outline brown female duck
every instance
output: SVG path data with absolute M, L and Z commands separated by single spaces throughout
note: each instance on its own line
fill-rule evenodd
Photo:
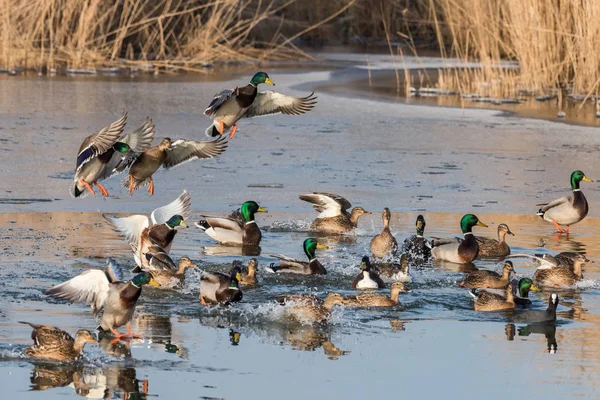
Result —
M 482 290 L 473 289 L 469 292 L 475 301 L 474 306 L 474 311 L 492 311 L 509 310 L 515 308 L 515 304 L 512 285 L 510 283 L 506 288 L 504 295 Z
M 176 265 L 168 253 L 158 246 L 153 245 L 142 255 L 146 257 L 148 268 L 142 269 L 149 272 L 155 280 L 159 283 L 161 288 L 171 289 L 181 285 L 185 278 L 185 272 L 187 268 L 197 267 L 197 264 L 193 263 L 188 256 L 181 257 Z M 138 272 L 142 270 L 137 266 L 132 272 Z
M 479 251 L 478 256 L 479 258 L 486 257 L 504 257 L 510 255 L 510 248 L 505 240 L 506 234 L 513 236 L 514 235 L 506 224 L 499 224 L 497 230 L 498 240 L 484 237 L 476 236 L 476 239 L 478 243 Z
M 243 294 L 239 286 L 239 282 L 241 278 L 239 267 L 235 266 L 231 269 L 230 274 L 225 274 L 218 272 L 213 272 L 203 271 L 201 275 L 200 288 L 200 293 L 199 297 L 202 305 L 207 305 L 206 299 L 207 300 L 212 303 L 225 304 L 242 301 Z
M 285 316 L 301 323 L 326 323 L 333 307 L 338 304 L 343 304 L 344 298 L 338 293 L 333 292 L 328 294 L 324 300 L 322 300 L 313 295 L 304 294 L 302 295 L 286 295 L 278 296 L 277 300 L 281 305 L 285 305 Z
M 343 303 L 345 306 L 358 307 L 390 307 L 399 304 L 398 296 L 402 292 L 410 292 L 404 289 L 404 284 L 400 282 L 395 282 L 391 284 L 390 291 L 390 295 L 388 296 L 382 293 L 363 293 L 355 295 L 346 296 Z
M 372 239 L 370 243 L 370 247 L 373 257 L 379 258 L 383 258 L 387 256 L 395 256 L 398 246 L 397 242 L 390 230 L 389 225 L 391 218 L 391 213 L 388 207 L 385 207 L 382 213 L 383 228 L 381 232 Z
M 88 330 L 81 330 L 77 331 L 75 339 L 66 332 L 57 328 L 28 322 L 19 321 L 20 323 L 29 325 L 33 328 L 32 337 L 34 344 L 25 350 L 24 354 L 32 357 L 50 359 L 60 361 L 72 361 L 78 358 L 82 354 L 85 344 L 89 342 L 98 342 Z
M 514 271 L 513 263 L 509 261 L 504 261 L 501 275 L 493 271 L 488 271 L 484 270 L 476 271 L 467 274 L 465 280 L 459 283 L 459 286 L 467 288 L 480 288 L 501 289 L 505 288 L 510 282 L 510 276 Z
M 312 203 L 316 211 L 320 213 L 310 226 L 312 230 L 325 233 L 336 234 L 348 233 L 357 227 L 359 217 L 371 213 L 366 211 L 361 207 L 354 207 L 350 213 L 346 212 L 351 206 L 350 202 L 344 198 L 338 195 L 329 193 L 316 193 L 300 195 L 299 199 Z
M 258 262 L 256 258 L 251 258 L 248 262 L 247 267 L 241 267 L 241 278 L 239 284 L 243 286 L 249 286 L 256 285 L 257 282 L 256 277 L 256 271 L 258 266 Z M 242 263 L 238 261 L 240 264 Z

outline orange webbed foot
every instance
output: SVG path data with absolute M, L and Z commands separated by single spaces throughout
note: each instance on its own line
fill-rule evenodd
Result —
M 134 185 L 133 176 L 130 175 L 129 178 L 129 194 L 132 195 L 134 191 Z
M 109 196 L 109 194 L 108 192 L 103 185 L 97 182 L 94 184 L 100 189 L 102 196 Z
M 152 196 L 154 195 L 154 185 L 152 177 L 150 177 L 150 181 L 148 189 L 148 193 Z
M 234 137 L 235 134 L 237 129 L 237 125 L 235 124 L 234 123 L 232 130 L 230 132 L 229 137 L 230 139 Z
M 93 196 L 95 193 L 91 185 L 86 182 L 82 179 L 79 180 L 79 181 Z
M 221 135 L 223 134 L 225 129 L 225 125 L 223 121 L 221 120 L 217 120 L 215 121 L 219 126 L 218 130 L 220 134 Z

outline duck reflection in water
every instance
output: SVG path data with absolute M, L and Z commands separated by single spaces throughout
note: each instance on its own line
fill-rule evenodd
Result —
M 130 400 L 137 399 L 148 399 L 148 380 L 140 380 L 136 378 L 136 369 L 128 367 L 115 366 L 104 368 L 86 367 L 79 363 L 73 363 L 66 365 L 61 365 L 35 362 L 31 376 L 31 390 L 35 391 L 70 386 L 74 388 L 76 394 L 92 399 L 104 399 L 121 398 Z

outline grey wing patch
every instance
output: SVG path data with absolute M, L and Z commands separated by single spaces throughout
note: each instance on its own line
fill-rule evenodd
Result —
M 307 96 L 301 98 L 284 95 L 280 93 L 271 91 L 267 91 L 263 92 L 259 92 L 254 101 L 247 110 L 244 117 L 250 118 L 256 116 L 282 113 L 288 115 L 298 115 L 303 114 L 311 110 L 317 102 L 314 92 Z
M 197 158 L 213 158 L 223 153 L 226 149 L 228 144 L 224 136 L 213 141 L 205 142 L 182 140 L 174 141 L 172 145 L 173 150 L 168 152 L 165 160 L 163 163 L 164 168 L 170 168 L 181 164 L 185 162 L 193 160 Z
M 215 115 L 220 107 L 230 98 L 234 95 L 234 89 L 226 89 L 215 95 L 208 107 L 204 112 L 205 116 L 211 117 Z
M 81 146 L 77 157 L 76 166 L 76 173 L 81 169 L 84 164 L 109 150 L 118 140 L 122 133 L 126 123 L 127 117 L 127 112 L 125 112 L 121 118 L 97 132 L 91 135 L 85 139 Z
M 557 199 L 547 204 L 539 204 L 536 206 L 541 206 L 540 212 L 545 212 L 552 208 L 553 208 L 562 204 L 567 203 L 571 201 L 571 197 L 564 197 Z
M 152 222 L 154 225 L 166 223 L 170 218 L 176 215 L 180 215 L 186 220 L 189 216 L 191 209 L 191 197 L 188 192 L 184 189 L 180 196 L 172 202 L 164 206 L 158 208 L 153 211 L 151 215 Z

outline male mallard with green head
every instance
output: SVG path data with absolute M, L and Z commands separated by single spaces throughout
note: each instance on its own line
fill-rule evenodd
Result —
M 408 262 L 414 265 L 421 265 L 428 261 L 431 256 L 431 250 L 430 243 L 423 237 L 424 233 L 426 222 L 423 216 L 419 215 L 416 220 L 416 228 L 417 234 L 405 239 L 402 252 L 408 256 Z
M 530 278 L 522 278 L 517 281 L 516 280 L 512 282 L 513 289 L 514 295 L 514 301 L 516 305 L 525 306 L 531 304 L 531 300 L 529 299 L 529 295 L 530 291 L 538 291 L 540 290 L 533 282 Z
M 476 236 L 476 239 L 478 243 L 479 250 L 478 257 L 504 257 L 510 255 L 510 248 L 505 240 L 506 234 L 513 236 L 514 235 L 506 224 L 499 224 L 497 230 L 498 240 L 484 237 Z
M 213 272 L 203 271 L 201 274 L 200 289 L 200 293 L 199 297 L 202 305 L 207 305 L 207 300 L 212 303 L 224 304 L 226 305 L 234 302 L 238 302 L 242 300 L 243 294 L 239 286 L 239 282 L 241 278 L 239 267 L 234 266 L 228 275 L 220 272 Z
M 278 267 L 273 264 L 269 267 L 272 272 L 290 273 L 314 275 L 318 274 L 323 275 L 327 274 L 326 270 L 323 266 L 317 259 L 315 255 L 316 249 L 328 249 L 329 247 L 319 242 L 313 238 L 307 238 L 303 243 L 303 249 L 309 261 L 308 262 L 296 260 L 282 255 L 273 255 L 273 257 L 277 258 L 281 261 Z
M 298 197 L 302 200 L 313 204 L 313 207 L 319 214 L 312 224 L 311 229 L 319 232 L 335 234 L 341 234 L 349 232 L 357 227 L 359 217 L 371 213 L 366 211 L 361 207 L 354 207 L 350 213 L 346 212 L 351 207 L 351 203 L 347 200 L 339 195 L 328 193 L 315 193 L 301 195 Z
M 593 182 L 582 171 L 576 170 L 571 175 L 570 182 L 573 195 L 557 199 L 549 203 L 537 204 L 538 206 L 542 206 L 539 210 L 537 214 L 545 220 L 554 224 L 558 232 L 563 233 L 569 233 L 570 226 L 581 221 L 587 214 L 589 209 L 587 201 L 583 193 L 580 188 L 580 181 Z M 566 225 L 566 230 L 560 227 L 560 225 Z
M 136 189 L 149 183 L 148 192 L 150 195 L 154 195 L 154 185 L 152 176 L 161 166 L 167 169 L 174 167 L 195 159 L 204 159 L 216 157 L 223 153 L 227 147 L 227 142 L 220 138 L 216 140 L 208 142 L 201 142 L 181 139 L 173 141 L 169 138 L 165 138 L 156 146 L 150 147 L 144 150 L 135 160 L 131 166 L 129 171 L 129 175 L 123 182 L 123 186 L 128 188 L 131 195 Z
M 511 273 L 514 273 L 514 268 L 512 262 L 508 261 L 503 262 L 502 274 L 499 274 L 494 271 L 481 270 L 472 272 L 467 275 L 464 281 L 460 282 L 459 286 L 467 288 L 479 288 L 502 289 L 506 287 L 510 282 L 510 277 Z
M 469 293 L 475 299 L 474 308 L 475 311 L 493 311 L 510 310 L 515 308 L 515 304 L 512 285 L 510 284 L 506 287 L 504 295 L 476 289 L 472 289 Z
M 91 269 L 84 272 L 68 281 L 48 289 L 47 294 L 51 296 L 77 303 L 85 303 L 91 306 L 93 314 L 96 318 L 103 309 L 103 313 L 99 328 L 103 331 L 110 331 L 118 339 L 136 337 L 131 330 L 130 323 L 134 313 L 136 304 L 141 294 L 143 285 L 160 286 L 148 272 L 141 272 L 128 281 L 121 280 L 117 273 L 116 263 L 108 258 L 106 271 Z M 120 334 L 114 329 L 126 324 L 128 334 Z
M 370 260 L 368 256 L 363 256 L 360 266 L 361 271 L 355 278 L 352 284 L 352 288 L 357 289 L 370 289 L 385 288 L 385 284 L 377 272 L 373 271 Z
M 92 185 L 96 185 L 103 196 L 109 196 L 108 191 L 99 182 L 124 171 L 135 161 L 137 154 L 151 145 L 155 134 L 154 125 L 150 119 L 146 119 L 143 125 L 129 134 L 121 136 L 124 129 L 127 117 L 127 112 L 121 118 L 99 131 L 87 137 L 81 145 L 78 153 L 74 180 L 71 190 L 73 197 L 80 197 L 87 189 L 91 194 L 95 194 Z
M 411 292 L 404 289 L 404 283 L 398 282 L 393 282 L 390 287 L 390 293 L 389 297 L 382 293 L 376 293 L 372 292 L 355 295 L 346 296 L 343 303 L 345 306 L 356 307 L 390 307 L 399 304 L 399 294 L 402 292 Z
M 89 342 L 97 342 L 89 330 L 81 330 L 77 331 L 75 340 L 71 335 L 64 331 L 54 327 L 20 321 L 18 323 L 27 324 L 33 328 L 32 337 L 34 344 L 25 350 L 24 354 L 31 357 L 38 358 L 42 358 L 60 361 L 71 361 L 75 360 L 82 354 L 85 344 Z
M 300 98 L 285 95 L 272 91 L 258 92 L 257 88 L 259 84 L 275 85 L 265 72 L 257 72 L 246 86 L 225 90 L 215 95 L 204 114 L 213 119 L 213 124 L 207 128 L 205 132 L 208 137 L 215 137 L 221 135 L 232 128 L 229 135 L 230 139 L 234 136 L 237 129 L 236 123 L 242 118 L 248 118 L 265 115 L 282 113 L 288 115 L 299 115 L 310 111 L 316 103 L 316 98 L 312 92 L 308 97 Z
M 391 218 L 391 213 L 388 207 L 385 207 L 382 213 L 383 228 L 381 232 L 372 239 L 370 243 L 370 247 L 373 257 L 379 258 L 383 258 L 387 256 L 395 256 L 398 246 L 397 242 L 390 230 L 389 226 Z
M 472 232 L 473 226 L 479 226 L 488 227 L 473 214 L 467 214 L 462 217 L 460 224 L 464 239 L 455 239 L 434 241 L 431 252 L 434 258 L 438 260 L 446 261 L 458 264 L 466 264 L 470 263 L 477 258 L 479 250 L 477 241 Z
M 195 225 L 212 238 L 223 244 L 249 246 L 259 246 L 262 236 L 260 229 L 257 225 L 255 219 L 255 214 L 269 212 L 261 207 L 254 201 L 247 201 L 242 204 L 239 211 L 235 212 L 226 218 L 222 217 L 214 217 L 202 215 L 203 219 L 197 222 Z
M 331 292 L 322 300 L 313 295 L 306 294 L 298 295 L 284 295 L 278 296 L 276 300 L 282 305 L 286 306 L 284 313 L 286 317 L 297 321 L 301 323 L 318 323 L 316 324 L 326 323 L 334 306 L 339 304 L 343 304 L 344 299 L 339 293 Z

